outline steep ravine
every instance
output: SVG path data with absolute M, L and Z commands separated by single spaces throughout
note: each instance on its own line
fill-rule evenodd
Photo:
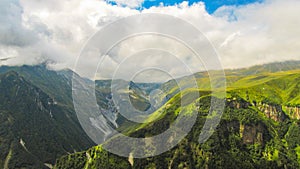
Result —
M 298 168 L 300 163 L 296 158 L 300 158 L 296 152 L 297 144 L 299 144 L 300 131 L 296 131 L 298 123 L 296 119 L 290 119 L 285 113 L 281 106 L 268 104 L 252 104 L 240 98 L 230 98 L 226 99 L 226 105 L 221 122 L 209 140 L 202 144 L 198 144 L 198 137 L 202 128 L 201 128 L 206 117 L 210 102 L 210 97 L 205 97 L 199 101 L 199 114 L 197 121 L 192 130 L 176 147 L 158 156 L 144 159 L 134 159 L 122 158 L 105 151 L 101 146 L 97 146 L 88 150 L 89 159 L 85 152 L 65 156 L 57 160 L 56 169 L 66 169 L 70 168 L 79 169 L 83 167 L 88 168 L 97 168 L 105 166 L 109 168 L 112 166 L 115 168 L 132 168 L 136 169 L 143 168 L 221 168 L 270 168 L 274 169 L 278 168 Z M 147 135 L 147 132 L 157 131 L 161 131 L 162 125 L 170 125 L 167 119 L 171 117 L 167 115 L 164 118 L 165 123 L 159 123 L 163 121 L 154 122 L 151 126 L 139 130 L 144 133 L 135 132 L 135 135 Z M 172 105 L 168 113 L 172 114 Z M 119 163 L 110 163 L 119 159 Z M 109 164 L 104 162 L 109 160 Z

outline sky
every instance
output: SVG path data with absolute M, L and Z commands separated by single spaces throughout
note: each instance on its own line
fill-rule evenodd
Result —
M 1 0 L 0 5 L 0 59 L 9 57 L 9 60 L 1 61 L 0 65 L 35 65 L 50 60 L 49 67 L 56 70 L 67 68 L 73 69 L 77 58 L 86 43 L 95 33 L 103 28 L 108 24 L 122 18 L 138 14 L 157 13 L 171 15 L 187 21 L 200 30 L 215 48 L 224 68 L 237 68 L 278 61 L 293 60 L 300 60 L 300 17 L 299 12 L 300 0 L 225 0 L 181 1 L 167 0 L 163 1 L 147 0 L 117 0 L 113 1 L 103 0 L 80 0 L 64 1 L 42 0 Z M 145 36 L 131 39 L 120 44 L 116 49 L 112 51 L 112 55 L 124 56 L 135 49 L 153 45 L 166 47 L 170 45 L 180 50 L 175 51 L 179 58 L 190 63 L 194 72 L 199 71 L 191 58 L 187 57 L 189 54 L 177 44 L 166 39 L 159 38 L 155 41 L 149 37 Z M 151 59 L 147 56 L 149 64 L 166 63 L 167 71 L 178 76 L 182 75 L 181 69 L 175 66 L 178 62 L 167 57 Z M 118 67 L 108 58 L 103 63 L 102 72 L 97 74 L 97 78 L 110 78 L 112 71 Z M 88 73 L 90 64 L 95 64 L 95 59 L 85 59 L 86 67 L 82 73 L 85 77 Z M 128 72 L 131 67 L 138 66 L 128 64 Z
M 208 13 L 211 14 L 217 9 L 220 7 L 227 5 L 227 6 L 231 5 L 238 6 L 245 5 L 257 2 L 263 2 L 263 0 L 190 0 L 192 1 L 187 1 L 189 5 L 193 5 L 195 3 L 204 2 L 205 4 L 205 8 Z M 154 6 L 173 6 L 177 4 L 179 4 L 185 1 L 186 0 L 145 0 L 143 1 L 136 1 L 135 5 L 132 4 L 131 7 L 139 9 L 148 9 Z M 123 0 L 116 1 L 112 0 L 107 0 L 107 2 L 113 5 L 117 5 L 126 6 L 126 4 L 127 2 Z

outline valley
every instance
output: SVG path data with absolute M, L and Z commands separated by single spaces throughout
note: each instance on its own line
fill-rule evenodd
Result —
M 130 158 L 119 156 L 106 151 L 105 147 L 115 140 L 108 133 L 105 144 L 97 145 L 88 137 L 77 118 L 73 105 L 72 92 L 72 80 L 73 72 L 69 70 L 55 71 L 47 69 L 46 65 L 11 67 L 0 66 L 0 166 L 4 168 L 54 168 L 59 169 L 106 168 L 261 168 L 267 166 L 271 168 L 300 168 L 300 62 L 293 61 L 289 62 L 275 63 L 242 69 L 226 70 L 226 99 L 211 95 L 209 75 L 205 72 L 201 72 L 194 75 L 176 79 L 180 85 L 187 85 L 191 78 L 196 78 L 199 88 L 180 90 L 176 81 L 172 80 L 162 83 L 148 83 L 123 82 L 129 84 L 128 90 L 122 91 L 120 97 L 129 96 L 129 100 L 138 111 L 148 111 L 148 117 L 142 124 L 129 120 L 121 114 L 114 104 L 111 92 L 111 80 L 96 80 L 95 85 L 95 94 L 100 111 L 103 115 L 103 119 L 91 119 L 91 126 L 101 131 L 110 133 L 110 127 L 127 136 L 138 138 L 149 138 L 157 135 L 167 130 L 179 117 L 183 119 L 190 116 L 192 111 L 197 110 L 197 116 L 190 132 L 174 147 L 168 151 L 154 157 L 142 158 L 132 158 L 140 150 L 132 149 Z M 225 104 L 225 109 L 216 130 L 206 142 L 199 144 L 199 136 L 207 118 L 215 118 L 208 115 L 212 99 L 223 100 Z M 181 106 L 182 94 L 189 99 L 187 105 Z M 124 141 L 120 144 L 124 147 L 130 147 L 129 144 L 138 144 Z M 196 92 L 200 96 L 196 98 L 190 97 Z M 154 153 L 158 150 L 153 149 L 149 154 Z M 87 79 L 82 80 L 93 83 Z

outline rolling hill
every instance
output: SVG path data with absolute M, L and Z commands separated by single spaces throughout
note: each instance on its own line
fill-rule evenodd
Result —
M 98 105 L 105 118 L 96 123 L 109 125 L 125 135 L 138 138 L 147 138 L 158 135 L 169 128 L 179 118 L 190 117 L 193 111 L 197 109 L 197 116 L 190 132 L 180 141 L 178 145 L 166 152 L 157 156 L 142 159 L 121 157 L 106 151 L 105 148 L 114 138 L 102 145 L 95 146 L 81 127 L 73 107 L 72 88 L 72 77 L 74 73 L 70 70 L 54 71 L 47 69 L 46 65 L 12 67 L 0 66 L 0 166 L 4 168 L 50 168 L 55 164 L 54 168 L 79 168 L 202 168 L 300 168 L 300 162 L 300 75 L 300 61 L 291 61 L 280 63 L 274 63 L 247 68 L 230 70 L 225 70 L 227 84 L 226 91 L 226 99 L 211 95 L 210 79 L 207 72 L 199 72 L 194 75 L 177 79 L 178 85 L 174 79 L 161 84 L 153 83 L 140 83 L 121 81 L 128 86 L 128 90 L 122 90 L 120 94 L 121 98 L 129 95 L 129 100 L 135 108 L 142 111 L 149 110 L 150 116 L 142 124 L 126 119 L 115 106 L 112 97 L 110 80 L 95 80 L 95 93 Z M 199 136 L 206 119 L 214 117 L 208 115 L 212 98 L 224 100 L 226 106 L 219 125 L 210 138 L 204 144 L 198 144 Z M 183 91 L 179 90 L 180 85 L 187 86 L 194 77 L 199 87 L 192 89 L 188 88 Z M 181 94 L 188 100 L 185 104 L 181 105 L 182 99 Z M 124 141 L 122 145 L 125 149 L 127 144 L 134 144 Z M 132 156 L 139 150 L 132 149 Z M 88 83 L 93 83 L 89 80 L 80 78 Z M 157 110 L 153 108 L 151 104 L 156 104 Z M 195 92 L 201 97 L 193 97 Z M 156 153 L 155 149 L 148 153 Z
M 123 134 L 133 137 L 140 138 L 147 138 L 154 136 L 167 130 L 179 116 L 178 112 L 182 111 L 182 117 L 188 117 L 193 110 L 197 110 L 198 114 L 195 124 L 188 135 L 182 139 L 180 143 L 169 151 L 154 157 L 150 157 L 141 159 L 120 157 L 108 152 L 103 148 L 118 139 L 118 135 L 104 144 L 91 148 L 85 152 L 80 152 L 58 159 L 55 168 L 59 169 L 72 168 L 274 168 L 300 168 L 300 118 L 299 114 L 300 106 L 299 93 L 300 89 L 299 87 L 300 69 L 299 62 L 287 62 L 283 63 L 277 63 L 236 70 L 225 70 L 228 83 L 226 88 L 227 94 L 226 98 L 216 98 L 210 95 L 210 83 L 206 72 L 196 73 L 199 89 L 189 89 L 179 92 L 178 87 L 174 81 L 169 81 L 159 87 L 166 92 L 162 97 L 169 97 L 168 101 L 143 124 L 136 124 L 129 126 L 127 130 L 123 130 Z M 216 130 L 208 140 L 204 144 L 199 144 L 198 139 L 200 133 L 206 119 L 212 117 L 207 118 L 212 98 L 217 99 L 225 99 L 225 109 L 219 125 Z M 196 91 L 201 97 L 190 101 L 186 108 L 180 104 L 181 100 L 180 94 L 188 95 Z M 181 83 L 188 83 L 190 76 L 177 80 Z M 124 147 L 133 147 L 126 144 L 136 144 L 133 142 L 119 142 Z M 131 152 L 133 156 L 140 150 L 132 149 Z M 196 109 L 191 109 L 188 107 L 196 107 Z M 153 152 L 158 151 L 154 149 Z

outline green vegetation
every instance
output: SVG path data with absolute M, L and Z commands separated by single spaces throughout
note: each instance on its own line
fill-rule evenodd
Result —
M 22 68 L 16 68 L 16 70 L 23 69 L 24 73 L 10 70 L 0 75 L 0 168 L 4 168 L 8 169 L 15 168 L 48 168 L 47 166 L 54 165 L 57 158 L 68 153 L 72 153 L 76 151 L 81 151 L 94 145 L 82 129 L 78 121 L 75 113 L 71 106 L 72 102 L 67 104 L 58 100 L 65 98 L 64 93 L 58 94 L 50 88 L 52 92 L 47 93 L 37 86 L 43 85 L 36 81 L 34 86 L 32 82 L 39 78 L 36 76 L 40 73 L 32 74 Z M 54 81 L 48 84 L 50 85 L 60 85 L 59 82 L 63 80 L 66 84 L 66 79 L 54 72 L 41 67 L 32 67 L 34 73 L 36 68 L 44 71 L 38 77 L 46 77 L 51 76 Z M 31 74 L 30 81 L 24 74 Z M 70 90 L 65 91 L 69 92 Z
M 141 138 L 154 136 L 168 129 L 178 117 L 179 115 L 190 116 L 192 111 L 198 111 L 196 122 L 187 136 L 176 146 L 170 150 L 158 156 L 142 159 L 125 158 L 109 153 L 100 145 L 92 147 L 92 143 L 81 128 L 72 104 L 71 71 L 66 70 L 58 72 L 47 70 L 45 66 L 0 67 L 0 168 L 49 168 L 44 164 L 54 164 L 56 159 L 55 169 L 65 169 L 132 168 L 136 169 L 145 168 L 157 169 L 178 168 L 273 168 L 300 168 L 300 62 L 286 62 L 257 66 L 245 69 L 231 70 L 225 70 L 227 85 L 227 95 L 225 99 L 211 94 L 211 84 L 207 72 L 195 74 L 199 88 L 180 91 L 178 86 L 187 86 L 193 76 L 178 79 L 179 85 L 173 80 L 162 84 L 136 84 L 132 82 L 129 89 L 122 94 L 128 94 L 135 107 L 140 110 L 145 110 L 149 108 L 148 94 L 152 89 L 161 89 L 164 93 L 158 96 L 163 105 L 157 110 L 142 124 L 132 122 L 119 115 L 116 120 L 120 132 L 128 136 Z M 214 115 L 208 117 L 211 102 L 211 98 L 224 100 L 226 105 L 220 122 L 216 130 L 205 143 L 199 144 L 198 140 L 203 126 L 207 118 L 214 118 Z M 111 92 L 109 80 L 98 80 L 96 84 L 96 90 L 97 102 L 102 109 L 111 108 Z M 194 97 L 196 92 L 199 97 Z
M 286 129 L 277 124 L 274 120 L 269 119 L 254 110 L 256 109 L 251 106 L 237 109 L 229 106 L 232 104 L 228 102 L 222 119 L 216 131 L 206 143 L 202 144 L 198 144 L 198 138 L 207 115 L 211 97 L 210 96 L 202 97 L 197 103 L 200 106 L 199 113 L 196 123 L 187 137 L 182 140 L 179 145 L 169 151 L 158 156 L 144 159 L 134 159 L 133 166 L 128 166 L 123 168 L 215 168 L 299 168 L 298 157 L 295 151 L 296 147 L 294 146 L 295 142 L 300 142 L 296 131 L 296 127 L 292 125 Z M 176 106 L 167 108 L 165 113 L 158 119 L 129 134 L 131 137 L 148 137 L 160 133 L 168 128 L 176 115 L 172 110 L 176 110 Z M 56 168 L 74 168 L 73 163 L 84 163 L 87 167 L 87 163 L 96 162 L 102 157 L 106 160 L 106 156 L 99 152 L 96 156 L 97 158 L 91 160 L 88 155 L 83 155 L 83 158 L 75 158 L 68 156 L 59 159 Z M 122 159 L 124 163 L 129 160 L 115 156 L 113 160 Z M 97 152 L 96 147 L 88 150 L 87 152 Z M 89 166 L 88 168 L 100 168 L 100 165 Z M 287 125 L 292 121 L 286 120 Z M 182 113 L 189 113 L 188 109 Z M 280 141 L 285 138 L 287 142 Z M 296 133 L 293 136 L 288 133 Z M 76 153 L 75 156 L 83 153 Z M 286 148 L 287 144 L 290 148 Z
M 259 168 L 300 168 L 300 138 L 299 117 L 289 109 L 295 108 L 300 105 L 300 71 L 295 69 L 300 69 L 300 64 L 286 63 L 289 67 L 287 69 L 285 64 L 273 64 L 238 70 L 226 70 L 228 84 L 227 89 L 226 106 L 221 121 L 213 135 L 203 144 L 198 144 L 198 138 L 208 114 L 212 97 L 209 92 L 210 84 L 207 74 L 203 73 L 196 74 L 199 86 L 199 90 L 189 89 L 179 94 L 179 87 L 173 80 L 161 85 L 161 88 L 165 93 L 164 97 L 169 97 L 168 101 L 159 109 L 150 116 L 148 120 L 143 124 L 128 125 L 129 129 L 122 131 L 128 136 L 141 138 L 154 136 L 164 131 L 169 128 L 178 116 L 180 112 L 186 115 L 196 109 L 191 109 L 194 105 L 198 111 L 198 116 L 196 122 L 191 131 L 179 144 L 172 149 L 158 156 L 142 159 L 134 159 L 129 161 L 134 163 L 130 166 L 124 166 L 123 168 L 194 168 Z M 92 169 L 101 167 L 101 164 L 97 165 L 87 165 L 107 158 L 108 151 L 103 155 L 104 149 L 100 152 L 96 151 L 98 146 L 88 150 L 87 152 L 97 152 L 96 158 L 91 158 L 83 152 L 75 154 L 58 159 L 56 169 L 75 168 L 73 164 L 81 164 Z M 182 107 L 181 102 L 181 95 L 188 96 L 196 91 L 199 92 L 200 98 L 196 98 L 190 97 L 189 104 Z M 186 77 L 179 80 L 180 85 L 186 85 L 191 77 Z M 119 159 L 124 163 L 128 162 L 129 160 L 114 155 L 112 161 Z M 81 154 L 81 158 L 75 158 Z
M 65 159 L 60 162 L 58 162 L 59 167 L 57 168 L 79 168 L 83 169 L 94 168 L 117 169 L 121 169 L 130 168 L 130 164 L 126 159 L 119 157 L 118 157 L 103 150 L 102 146 L 97 146 L 92 149 L 90 149 L 86 152 L 76 153 L 69 156 L 65 156 L 61 159 Z M 77 159 L 75 163 L 71 162 L 70 163 L 71 159 Z

